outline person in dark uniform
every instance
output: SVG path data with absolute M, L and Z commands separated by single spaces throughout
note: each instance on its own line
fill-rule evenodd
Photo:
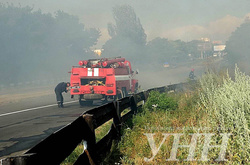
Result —
M 63 108 L 64 107 L 63 104 L 63 98 L 62 93 L 64 92 L 68 93 L 67 92 L 69 88 L 70 84 L 69 82 L 65 83 L 66 82 L 62 82 L 60 83 L 55 87 L 55 91 L 57 102 L 59 108 Z
M 195 79 L 194 70 L 195 69 L 192 69 L 189 75 L 189 77 L 192 81 L 193 80 Z

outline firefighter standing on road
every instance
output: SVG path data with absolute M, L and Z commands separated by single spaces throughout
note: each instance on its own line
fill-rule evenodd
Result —
M 192 69 L 189 75 L 189 77 L 192 81 L 193 80 L 195 79 L 194 70 L 195 69 Z
M 63 108 L 64 107 L 63 104 L 63 98 L 62 93 L 64 92 L 68 93 L 67 92 L 69 88 L 70 84 L 69 82 L 65 83 L 66 82 L 62 82 L 60 83 L 55 87 L 55 91 L 57 102 L 59 108 Z

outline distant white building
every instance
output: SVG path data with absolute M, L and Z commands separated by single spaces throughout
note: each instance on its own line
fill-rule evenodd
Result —
M 226 47 L 226 45 L 214 45 L 213 49 L 214 51 L 215 52 L 224 51 Z
M 219 56 L 220 57 L 225 55 L 225 52 L 224 51 L 226 47 L 226 45 L 222 44 L 220 45 L 214 45 L 213 48 L 213 52 L 214 50 L 213 56 L 215 57 Z

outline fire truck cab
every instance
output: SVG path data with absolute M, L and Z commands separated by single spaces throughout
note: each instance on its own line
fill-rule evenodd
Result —
M 118 57 L 114 58 L 107 58 L 95 59 L 83 60 L 79 61 L 79 66 L 73 66 L 71 72 L 71 76 L 70 80 L 71 88 L 70 92 L 72 97 L 75 95 L 79 95 L 79 101 L 80 105 L 88 105 L 92 104 L 94 100 L 108 101 L 108 99 L 117 100 L 115 99 L 128 96 L 129 94 L 136 93 L 138 89 L 138 80 L 134 79 L 134 75 L 138 73 L 133 71 L 132 72 L 131 63 L 123 58 Z

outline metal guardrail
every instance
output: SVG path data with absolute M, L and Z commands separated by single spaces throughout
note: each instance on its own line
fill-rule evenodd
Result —
M 4 159 L 0 161 L 0 165 L 38 165 L 59 164 L 64 161 L 82 141 L 85 145 L 84 152 L 80 155 L 74 164 L 76 165 L 81 164 L 100 164 L 102 160 L 110 149 L 112 144 L 113 140 L 119 140 L 121 136 L 121 124 L 132 116 L 137 113 L 138 103 L 142 101 L 146 101 L 150 92 L 154 90 L 159 92 L 170 91 L 174 91 L 177 89 L 182 89 L 185 83 L 180 83 L 157 88 L 153 88 L 146 91 L 140 92 L 131 96 L 127 97 L 121 99 L 101 106 L 87 111 L 81 115 L 75 120 L 71 123 L 59 130 L 55 132 L 32 148 L 22 155 L 21 156 L 9 157 Z M 113 119 L 112 125 L 109 131 L 101 140 L 96 143 L 95 129 L 111 119 Z M 122 112 L 127 108 L 131 108 L 129 112 L 122 116 Z

